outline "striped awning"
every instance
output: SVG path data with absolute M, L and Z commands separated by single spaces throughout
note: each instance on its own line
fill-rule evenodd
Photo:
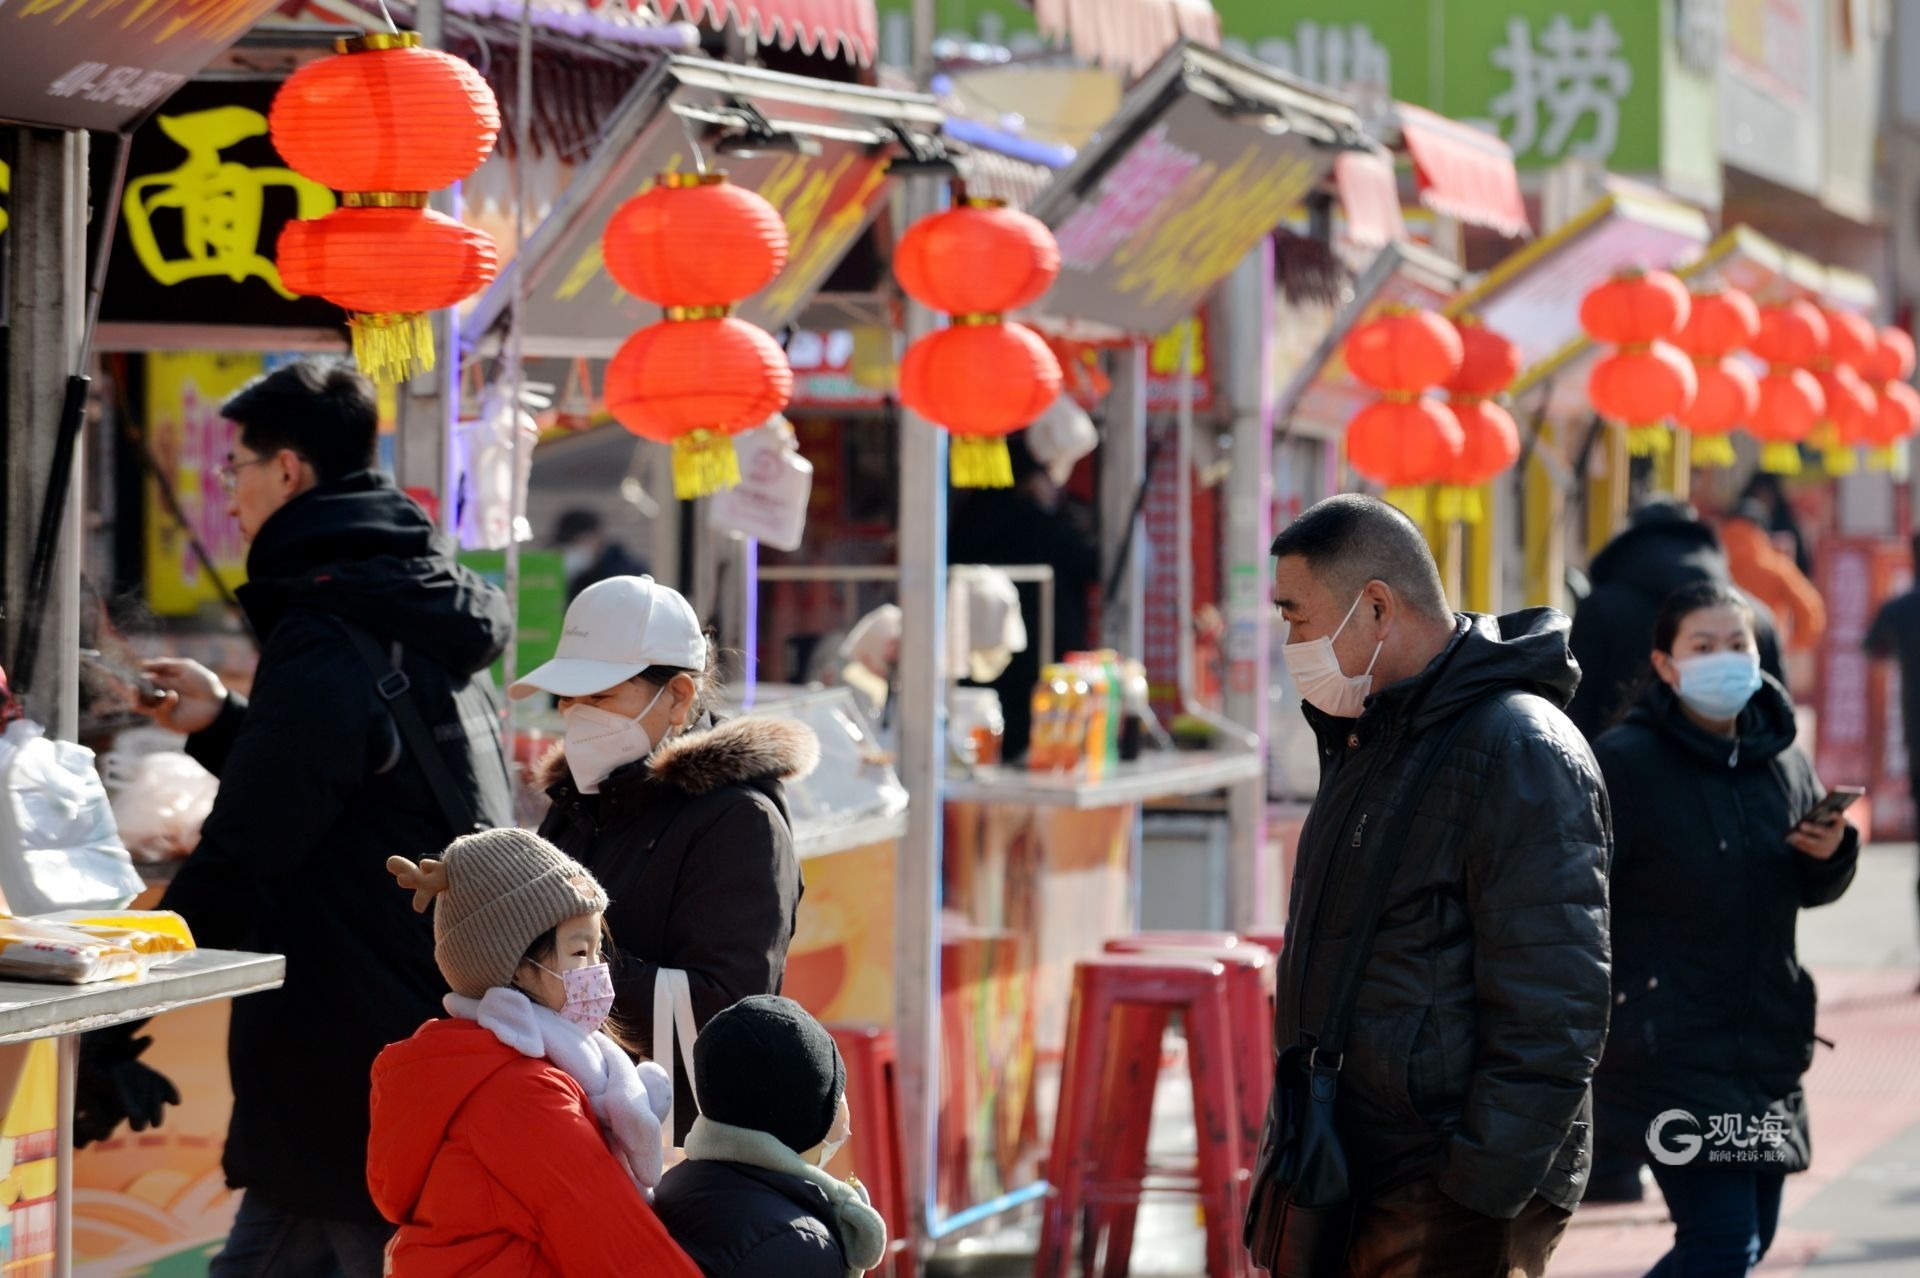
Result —
M 969 197 L 1002 200 L 1015 209 L 1026 210 L 1052 182 L 1054 170 L 1045 166 L 1020 160 L 975 146 L 959 155 L 957 163 Z
M 1414 163 L 1423 203 L 1437 213 L 1513 236 L 1529 234 L 1530 226 L 1511 147 L 1496 135 L 1410 104 L 1400 103 L 1395 106 L 1404 146 Z
M 1209 47 L 1217 47 L 1221 34 L 1220 19 L 1209 0 L 1033 0 L 1037 26 L 1043 35 L 1069 43 L 1075 52 L 1087 60 L 1135 76 L 1145 73 L 1170 48 L 1184 38 Z
M 878 54 L 879 28 L 875 0 L 650 0 L 654 8 L 667 20 L 679 19 L 721 27 L 729 24 L 752 33 L 760 42 L 784 49 L 798 47 L 804 53 L 845 58 L 870 67 Z

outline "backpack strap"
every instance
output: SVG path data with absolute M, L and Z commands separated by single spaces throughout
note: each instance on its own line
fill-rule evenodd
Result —
M 336 617 L 332 619 L 343 629 L 373 676 L 375 689 L 394 721 L 407 748 L 418 763 L 449 827 L 458 835 L 490 828 L 478 819 L 470 798 L 459 788 L 411 693 L 412 683 L 403 668 L 404 646 L 394 641 L 389 654 L 383 654 L 377 641 L 362 628 Z

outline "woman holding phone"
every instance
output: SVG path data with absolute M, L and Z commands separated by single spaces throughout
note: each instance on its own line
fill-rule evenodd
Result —
M 1806 1169 L 1811 1153 L 1802 1081 L 1816 1043 L 1814 982 L 1796 958 L 1795 933 L 1798 910 L 1835 901 L 1856 872 L 1859 835 L 1824 799 L 1807 754 L 1797 746 L 1793 705 L 1779 684 L 1760 672 L 1751 605 L 1729 586 L 1701 582 L 1667 598 L 1657 620 L 1648 689 L 1623 721 L 1594 744 L 1613 805 L 1615 847 L 1611 886 L 1614 998 L 1611 1032 L 1595 1083 L 1596 1123 L 1645 1132 L 1651 1163 L 1677 1228 L 1673 1247 L 1648 1278 L 1746 1274 L 1765 1256 L 1778 1223 L 1784 1175 Z

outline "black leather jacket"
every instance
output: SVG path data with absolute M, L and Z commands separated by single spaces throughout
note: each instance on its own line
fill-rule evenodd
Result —
M 1609 995 L 1607 875 L 1610 835 L 1607 797 L 1589 747 L 1562 711 L 1580 677 L 1567 648 L 1568 619 L 1544 609 L 1500 617 L 1461 615 L 1450 645 L 1422 674 L 1377 692 L 1357 721 L 1306 711 L 1323 750 L 1321 786 L 1300 841 L 1276 1010 L 1276 1044 L 1286 1049 L 1322 1023 L 1344 947 L 1356 928 L 1369 856 L 1398 854 L 1398 864 L 1359 993 L 1346 1050 L 1336 1121 L 1361 1195 L 1431 1176 L 1460 1204 L 1490 1216 L 1512 1218 L 1537 1194 L 1570 1210 L 1584 1193 L 1589 1162 L 1590 1084 L 1605 1041 Z M 1407 744 L 1461 716 L 1470 716 L 1424 795 L 1408 795 L 1418 764 Z M 1404 848 L 1390 849 L 1367 841 L 1410 798 L 1419 804 Z

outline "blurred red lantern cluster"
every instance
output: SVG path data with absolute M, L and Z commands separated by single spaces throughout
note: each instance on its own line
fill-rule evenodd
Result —
M 1451 408 L 1423 392 L 1452 381 L 1464 368 L 1465 348 L 1461 334 L 1445 317 L 1398 305 L 1354 329 L 1345 340 L 1344 356 L 1355 378 L 1383 393 L 1381 399 L 1361 410 L 1348 424 L 1346 439 L 1348 462 L 1357 473 L 1389 490 L 1389 499 L 1418 519 L 1426 513 L 1423 486 L 1442 482 L 1459 467 L 1466 447 L 1461 425 Z
M 454 305 L 489 284 L 498 272 L 498 250 L 488 235 L 427 209 L 427 194 L 472 174 L 492 150 L 501 125 L 497 104 L 483 77 L 462 59 L 421 47 L 414 33 L 395 33 L 338 41 L 336 55 L 307 64 L 290 77 L 276 95 L 269 117 L 270 138 L 293 169 L 344 194 L 341 207 L 321 218 L 290 223 L 283 232 L 276 253 L 281 282 L 294 293 L 324 298 L 348 310 L 356 361 L 375 380 L 390 384 L 434 365 L 434 350 L 425 312 Z
M 913 225 L 896 246 L 894 273 L 904 291 L 924 305 L 954 317 L 951 326 L 918 339 L 906 353 L 900 369 L 900 397 L 906 407 L 953 434 L 949 465 L 956 488 L 1011 487 L 1014 477 L 1004 436 L 1032 424 L 1061 393 L 1062 372 L 1056 356 L 1038 334 L 1004 315 L 1039 300 L 1061 269 L 1058 247 L 1051 231 L 1035 218 L 994 201 L 969 201 Z
M 1815 439 L 1823 453 L 1825 466 L 1829 474 L 1848 474 L 1856 468 L 1856 447 L 1868 444 L 1876 423 L 1877 400 L 1858 370 L 1874 351 L 1878 337 L 1871 323 L 1859 315 L 1836 308 L 1820 308 L 1828 329 L 1828 343 L 1811 365 L 1826 400 L 1824 415 L 1815 427 Z
M 1690 318 L 1691 298 L 1683 284 L 1668 272 L 1632 269 L 1619 272 L 1590 291 L 1582 301 L 1580 316 L 1583 329 L 1592 340 L 1616 345 L 1616 351 L 1597 362 L 1588 378 L 1589 399 L 1598 413 L 1627 426 L 1629 452 L 1642 456 L 1663 452 L 1671 445 L 1664 423 L 1688 410 L 1698 389 L 1694 366 L 1672 343 Z
M 1762 444 L 1761 468 L 1772 473 L 1797 475 L 1801 468 L 1799 444 L 1807 439 L 1827 410 L 1824 388 L 1808 367 L 1825 351 L 1829 337 L 1826 319 L 1813 304 L 1798 299 L 1761 308 L 1760 328 L 1749 348 L 1769 366 L 1768 372 L 1759 380 L 1759 399 L 1748 429 Z
M 741 471 L 731 436 L 761 425 L 790 402 L 794 375 L 783 351 L 768 332 L 729 315 L 731 306 L 767 286 L 785 267 L 789 249 L 788 231 L 778 211 L 757 193 L 730 183 L 724 174 L 669 173 L 616 210 L 603 235 L 602 248 L 608 271 L 622 288 L 663 308 L 664 319 L 630 336 L 608 365 L 604 394 L 609 412 L 633 435 L 672 446 L 675 494 L 684 501 L 737 485 Z
M 1674 342 L 1693 362 L 1697 389 L 1691 404 L 1679 415 L 1679 422 L 1693 437 L 1692 464 L 1710 468 L 1729 468 L 1737 461 L 1730 434 L 1753 418 L 1759 399 L 1758 380 L 1749 366 L 1734 353 L 1753 341 L 1759 330 L 1759 310 L 1750 297 L 1739 290 L 1721 287 L 1700 289 L 1692 295 L 1688 318 Z
M 1870 446 L 1869 463 L 1875 469 L 1893 469 L 1897 445 L 1920 430 L 1920 393 L 1908 382 L 1915 370 L 1916 355 L 1914 339 L 1902 329 L 1887 327 L 1877 331 L 1873 348 L 1862 362 L 1861 371 L 1875 399 L 1875 417 L 1866 442 Z
M 1480 488 L 1515 464 L 1521 452 L 1518 429 L 1509 411 L 1492 398 L 1505 391 L 1519 374 L 1521 356 L 1516 343 L 1486 327 L 1477 315 L 1465 314 L 1454 320 L 1464 353 L 1459 370 L 1445 383 L 1453 412 L 1462 434 L 1462 452 L 1442 477 L 1440 504 L 1443 517 L 1477 524 L 1485 518 Z

